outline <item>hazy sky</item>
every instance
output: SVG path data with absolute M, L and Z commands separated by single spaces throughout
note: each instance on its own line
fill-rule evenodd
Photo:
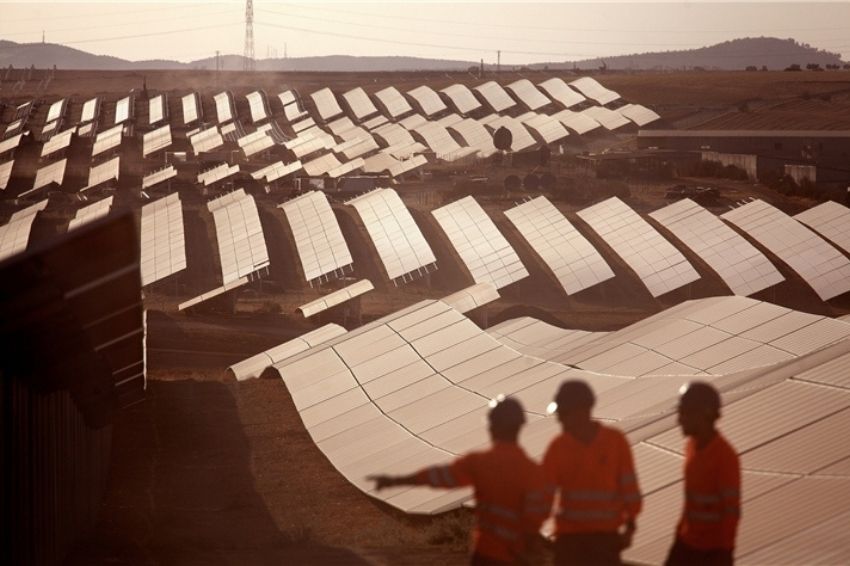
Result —
M 254 0 L 255 57 L 284 56 L 285 49 L 290 57 L 338 54 L 363 55 L 404 55 L 494 63 L 499 49 L 503 64 L 572 60 L 609 55 L 693 48 L 745 36 L 791 37 L 819 48 L 841 53 L 846 61 L 850 59 L 850 2 L 794 3 L 758 2 L 604 2 L 586 3 L 564 2 L 534 3 L 506 2 L 354 2 Z M 145 2 L 120 1 L 82 2 L 12 2 L 0 0 L 0 38 L 18 42 L 40 42 L 44 31 L 48 42 L 61 43 L 94 53 L 112 55 L 132 60 L 163 58 L 187 61 L 224 53 L 243 53 L 245 26 L 245 0 Z

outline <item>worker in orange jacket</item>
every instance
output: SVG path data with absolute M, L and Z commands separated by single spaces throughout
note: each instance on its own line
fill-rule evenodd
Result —
M 684 477 L 685 501 L 683 513 L 676 530 L 676 538 L 665 563 L 668 566 L 731 566 L 734 562 L 735 539 L 740 516 L 741 478 L 739 458 L 733 447 L 716 429 L 715 425 L 720 416 L 721 401 L 717 390 L 708 383 L 695 381 L 682 387 L 678 410 L 678 420 L 683 433 L 688 438 L 685 450 Z
M 450 464 L 429 467 L 407 476 L 370 476 L 378 490 L 389 487 L 407 485 L 427 485 L 440 488 L 454 488 L 473 485 L 475 501 L 475 524 L 472 534 L 472 551 L 471 564 L 481 566 L 523 563 L 528 543 L 536 537 L 551 508 L 553 488 L 546 485 L 542 468 L 528 457 L 517 441 L 520 430 L 525 421 L 525 413 L 516 399 L 500 397 L 490 402 L 491 409 L 488 414 L 489 430 L 493 443 L 488 450 L 466 454 Z
M 641 510 L 641 500 L 630 446 L 622 432 L 595 421 L 590 416 L 596 398 L 588 384 L 580 380 L 570 380 L 562 383 L 548 411 L 556 413 L 564 431 L 550 443 L 543 460 L 543 465 L 548 481 L 555 483 L 559 491 L 558 503 L 555 515 L 556 524 L 555 565 L 621 565 L 620 552 L 629 546 L 636 528 L 636 518 Z

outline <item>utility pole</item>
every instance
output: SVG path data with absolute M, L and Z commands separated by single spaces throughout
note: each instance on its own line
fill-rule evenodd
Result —
M 45 32 L 43 29 L 42 34 L 42 44 L 45 44 Z
M 246 0 L 245 29 L 245 40 L 243 66 L 244 71 L 253 71 L 255 67 L 254 40 L 253 29 L 253 0 Z
M 500 66 L 501 52 L 499 49 L 497 52 L 497 73 L 500 73 Z

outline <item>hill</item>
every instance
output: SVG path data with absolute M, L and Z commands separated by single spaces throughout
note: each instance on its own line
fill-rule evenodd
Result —
M 793 64 L 797 64 L 804 68 L 807 64 L 814 63 L 824 66 L 828 64 L 842 64 L 840 54 L 828 52 L 794 40 L 769 37 L 737 39 L 698 49 L 635 54 L 584 60 L 566 64 L 548 63 L 549 68 L 571 68 L 575 67 L 583 69 L 606 67 L 610 69 L 658 70 L 691 68 L 700 67 L 706 69 L 733 70 L 742 70 L 749 66 L 766 67 L 770 70 L 781 70 Z
M 626 55 L 569 62 L 554 62 L 534 64 L 532 68 L 567 69 L 589 69 L 654 70 L 703 68 L 707 69 L 740 70 L 750 66 L 779 70 L 794 64 L 805 66 L 813 62 L 822 66 L 842 63 L 840 55 L 799 43 L 792 39 L 762 37 L 738 39 L 698 49 Z M 167 60 L 130 61 L 116 57 L 91 54 L 71 47 L 48 43 L 21 44 L 0 39 L 0 66 L 49 68 L 55 65 L 58 69 L 73 70 L 216 69 L 215 57 L 201 59 L 186 63 Z M 315 72 L 456 71 L 478 66 L 477 62 L 458 60 L 447 60 L 397 56 L 360 57 L 356 56 L 332 55 L 314 57 L 263 59 L 256 60 L 256 69 L 262 71 Z M 220 61 L 223 70 L 242 70 L 243 56 L 230 54 L 221 56 Z

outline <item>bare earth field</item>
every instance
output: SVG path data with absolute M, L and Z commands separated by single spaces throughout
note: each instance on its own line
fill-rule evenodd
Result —
M 104 564 L 458 564 L 466 562 L 466 532 L 471 516 L 465 509 L 437 517 L 408 517 L 367 497 L 338 474 L 310 439 L 281 380 L 270 377 L 240 384 L 225 372 L 228 365 L 329 322 L 343 322 L 338 311 L 305 322 L 293 309 L 321 294 L 301 284 L 294 268 L 295 254 L 276 206 L 287 194 L 256 195 L 273 265 L 269 280 L 242 291 L 231 312 L 187 315 L 176 311 L 177 303 L 217 286 L 218 263 L 212 218 L 203 205 L 208 198 L 192 187 L 179 186 L 184 205 L 188 262 L 187 272 L 144 290 L 148 316 L 148 400 L 118 414 L 114 427 L 111 479 L 98 526 L 74 548 L 66 563 L 75 565 Z M 829 120 L 832 129 L 850 129 L 850 72 L 796 73 L 709 72 L 705 73 L 607 73 L 594 76 L 629 100 L 654 108 L 674 126 L 736 128 L 746 121 L 766 128 L 817 127 Z M 501 211 L 532 195 L 520 193 L 478 199 L 520 255 L 532 276 L 504 291 L 502 299 L 472 316 L 482 327 L 527 314 L 565 327 L 589 330 L 615 330 L 687 299 L 729 293 L 721 281 L 687 249 L 673 241 L 704 277 L 698 282 L 656 300 L 574 213 L 592 203 L 559 202 L 555 203 L 609 260 L 617 278 L 568 298 L 508 224 Z M 0 99 L 7 103 L 32 98 L 74 97 L 75 107 L 94 94 L 113 100 L 145 84 L 151 92 L 169 92 L 173 104 L 189 90 L 200 91 L 206 99 L 226 88 L 239 95 L 261 87 L 272 97 L 285 88 L 297 88 L 303 96 L 326 85 L 337 91 L 363 85 L 369 92 L 391 84 L 404 91 L 424 83 L 438 89 L 456 82 L 478 84 L 483 81 L 467 73 L 299 74 L 192 71 L 107 73 L 58 71 L 46 90 L 10 92 L 8 82 L 0 90 Z M 362 321 L 367 322 L 421 300 L 441 297 L 472 283 L 457 259 L 436 231 L 429 211 L 454 199 L 451 182 L 427 181 L 396 187 L 434 248 L 440 270 L 399 290 L 383 281 L 373 250 L 350 221 L 341 222 L 355 256 L 355 278 L 370 277 L 379 289 L 362 298 Z M 794 273 L 778 265 L 787 281 L 754 297 L 793 308 L 833 316 L 850 313 L 850 298 L 823 303 Z M 724 195 L 711 211 L 719 213 L 744 197 L 758 196 L 792 214 L 815 204 L 812 200 L 785 197 L 752 183 L 710 180 Z M 664 206 L 667 182 L 633 184 L 626 202 L 641 214 Z M 33 239 L 45 239 L 61 231 L 78 205 L 69 199 L 58 204 L 37 223 Z M 486 76 L 504 84 L 524 76 L 537 83 L 551 75 L 543 72 Z M 123 196 L 121 206 L 137 210 L 141 202 Z M 583 183 L 581 175 L 565 165 L 563 174 Z M 469 175 L 494 173 L 485 163 Z M 0 214 L 4 219 L 13 207 L 0 201 Z M 345 207 L 334 205 L 338 218 L 346 220 Z M 178 132 L 174 139 L 186 145 L 184 134 Z M 628 139 L 614 139 L 611 144 L 629 144 Z M 144 165 L 131 163 L 136 176 Z

